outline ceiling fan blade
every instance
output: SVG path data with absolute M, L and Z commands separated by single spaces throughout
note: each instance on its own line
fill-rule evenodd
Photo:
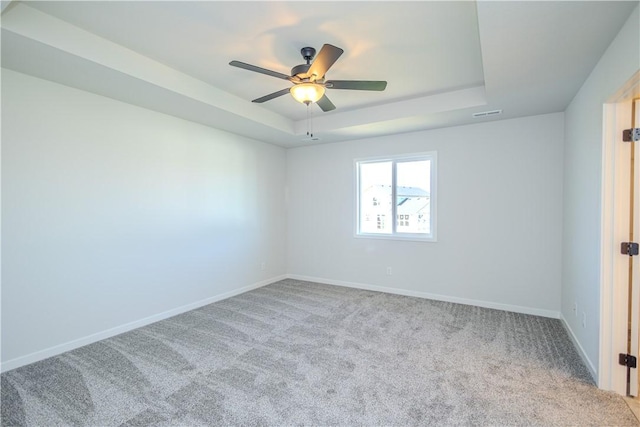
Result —
M 229 65 L 247 70 L 256 72 L 267 75 L 286 80 L 290 80 L 291 78 L 289 75 L 266 69 L 260 67 L 234 60 L 229 63 Z
M 335 105 L 330 101 L 326 95 L 322 95 L 324 96 L 318 100 L 317 103 L 320 108 L 325 112 L 327 112 L 336 109 Z
M 360 90 L 375 91 L 384 91 L 387 85 L 387 81 L 368 81 L 346 80 L 331 80 L 325 82 L 326 87 L 332 89 Z
M 344 52 L 343 49 L 337 47 L 329 44 L 324 44 L 320 51 L 317 55 L 306 74 L 306 76 L 311 78 L 313 80 L 322 78 L 328 70 Z M 315 78 L 311 77 L 315 75 Z
M 281 96 L 286 94 L 290 92 L 290 88 L 288 88 L 263 96 L 263 97 L 252 100 L 252 102 L 257 103 L 262 103 Z

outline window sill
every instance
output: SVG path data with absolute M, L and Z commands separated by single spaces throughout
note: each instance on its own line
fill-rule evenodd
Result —
M 436 243 L 437 241 L 436 237 L 434 236 L 423 237 L 414 235 L 406 235 L 408 236 L 396 235 L 373 234 L 363 233 L 357 233 L 353 236 L 356 238 L 371 239 L 384 240 L 407 241 L 411 241 L 431 243 Z

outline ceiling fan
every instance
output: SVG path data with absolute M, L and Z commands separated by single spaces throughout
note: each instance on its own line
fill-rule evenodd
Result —
M 229 65 L 290 81 L 294 85 L 251 101 L 255 103 L 262 103 L 289 93 L 298 101 L 305 104 L 317 103 L 320 108 L 326 112 L 336 108 L 325 94 L 325 89 L 380 91 L 386 90 L 387 81 L 339 80 L 325 80 L 325 74 L 328 70 L 344 52 L 341 48 L 328 44 L 324 44 L 317 56 L 315 48 L 309 47 L 301 48 L 301 53 L 306 63 L 292 67 L 290 76 L 285 74 L 238 61 L 231 61 Z

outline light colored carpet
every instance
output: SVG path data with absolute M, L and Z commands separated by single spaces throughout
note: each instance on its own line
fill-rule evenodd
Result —
M 239 425 L 383 425 L 387 426 L 428 425 L 538 425 L 542 426 L 637 425 L 635 418 L 620 396 L 596 389 L 559 320 L 462 305 L 291 280 L 286 280 L 9 372 L 2 375 L 2 425 L 164 426 Z

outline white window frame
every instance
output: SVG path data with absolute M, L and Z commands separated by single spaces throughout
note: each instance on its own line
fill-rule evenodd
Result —
M 360 158 L 354 160 L 355 182 L 355 208 L 354 237 L 359 238 L 381 239 L 386 240 L 400 240 L 430 242 L 437 242 L 436 232 L 437 228 L 437 151 L 415 153 L 391 156 Z M 430 233 L 398 233 L 396 222 L 397 218 L 396 193 L 396 166 L 398 162 L 430 160 L 430 218 L 431 222 Z M 385 162 L 384 161 L 392 162 L 392 202 L 392 210 L 390 217 L 392 220 L 392 234 L 367 233 L 360 231 L 360 206 L 361 202 L 360 183 L 360 165 L 367 163 Z

